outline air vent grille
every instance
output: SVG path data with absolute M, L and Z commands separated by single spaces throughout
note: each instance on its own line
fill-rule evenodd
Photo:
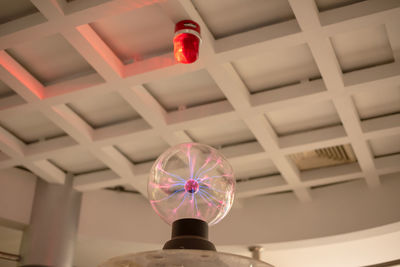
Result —
M 349 163 L 356 162 L 357 160 L 352 149 L 351 145 L 347 144 L 338 146 L 323 148 L 310 151 L 303 152 L 290 155 L 290 157 L 296 165 L 300 170 L 306 170 L 325 167 L 330 166 L 339 165 Z

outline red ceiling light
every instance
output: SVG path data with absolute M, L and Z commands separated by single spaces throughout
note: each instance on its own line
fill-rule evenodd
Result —
M 173 40 L 174 46 L 174 55 L 176 60 L 180 63 L 189 64 L 195 62 L 198 58 L 199 52 L 199 48 L 201 41 L 200 30 L 200 26 L 195 22 L 191 20 L 184 20 L 177 23 L 175 27 L 175 35 Z

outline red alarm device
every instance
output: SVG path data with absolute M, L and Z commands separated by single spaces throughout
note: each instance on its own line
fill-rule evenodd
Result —
M 195 22 L 191 20 L 182 20 L 175 25 L 175 35 L 173 40 L 174 46 L 174 54 L 175 58 L 179 63 L 188 64 L 195 62 L 198 58 L 199 54 L 199 48 L 201 41 L 200 30 L 200 26 Z

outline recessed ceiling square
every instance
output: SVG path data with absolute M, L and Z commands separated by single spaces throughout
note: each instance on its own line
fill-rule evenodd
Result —
M 94 70 L 84 59 L 60 34 L 55 34 L 38 40 L 22 43 L 12 48 L 5 50 L 24 67 L 36 78 L 45 85 L 50 84 L 69 78 L 93 72 Z
M 90 172 L 98 170 L 107 169 L 106 165 L 97 159 L 91 154 L 87 151 L 79 147 L 80 151 L 75 151 L 69 150 L 52 157 L 50 160 L 52 162 L 66 172 L 70 172 L 74 174 L 78 174 Z
M 225 99 L 225 96 L 208 73 L 208 72 L 204 70 L 188 73 L 177 77 L 166 80 L 153 82 L 146 84 L 146 87 L 149 91 L 161 104 L 167 111 L 177 110 L 179 106 L 191 107 L 212 102 L 214 102 Z
M 0 98 L 12 95 L 13 94 L 14 94 L 16 93 L 3 82 L 0 79 Z
M 369 143 L 374 156 L 377 157 L 385 156 L 387 155 L 396 154 L 400 153 L 400 135 L 393 135 L 391 136 L 387 136 L 370 140 Z
M 1 161 L 5 161 L 9 159 L 11 158 L 6 154 L 1 151 L 0 152 L 0 163 Z
M 122 185 L 122 186 L 126 192 L 133 193 L 135 193 L 140 194 L 136 188 L 131 184 L 126 184 Z
M 344 33 L 331 37 L 331 40 L 342 70 L 344 73 L 383 64 L 389 63 L 394 61 L 393 54 L 389 41 L 386 29 L 384 25 L 380 25 Z
M 4 117 L 0 118 L 0 125 L 13 134 L 21 140 L 26 143 L 30 143 L 45 139 L 53 138 L 59 136 L 65 135 L 65 133 L 57 126 L 45 117 L 45 116 L 38 112 L 27 112 L 12 116 Z
M 345 6 L 354 4 L 356 3 L 366 1 L 364 0 L 315 0 L 315 1 L 320 12 Z
M 334 186 L 335 187 L 337 191 L 338 188 L 344 188 L 350 185 L 350 186 L 353 184 L 357 184 L 360 186 L 366 186 L 365 179 L 361 178 L 353 178 L 353 179 L 335 182 L 329 182 L 324 184 L 320 184 L 312 186 L 310 188 L 313 192 L 314 195 L 315 193 L 317 198 L 318 196 L 318 194 L 323 194 L 328 192 L 325 190 L 332 190 Z
M 398 177 L 400 177 L 400 172 L 395 172 L 393 173 L 386 174 L 384 175 L 380 175 L 380 180 L 381 180 L 383 185 L 389 185 L 397 184 L 398 180 Z
M 126 156 L 134 163 L 139 163 L 154 160 L 167 149 L 169 148 L 169 145 L 163 140 L 160 137 L 154 136 L 148 137 L 144 139 L 138 140 L 133 140 L 129 142 L 116 145 L 117 149 L 119 150 Z
M 304 44 L 285 50 L 272 51 L 252 57 L 242 59 L 234 62 L 234 66 L 247 86 L 251 93 L 268 90 L 283 86 L 300 82 L 300 81 L 312 79 L 320 77 L 319 71 L 308 46 Z
M 101 19 L 90 24 L 101 38 L 114 52 L 124 63 L 129 63 L 169 52 L 173 50 L 173 45 L 172 41 L 174 34 L 174 23 L 162 10 L 159 5 L 155 4 L 125 13 L 121 15 L 108 17 Z
M 295 133 L 307 131 L 339 124 L 341 123 L 340 119 L 332 102 L 328 101 L 326 102 L 310 103 L 306 105 L 297 106 L 290 108 L 276 110 L 266 113 L 268 119 L 279 136 L 289 135 Z
M 233 121 L 227 121 L 218 125 L 203 125 L 186 131 L 193 138 L 195 142 L 198 142 L 210 145 L 215 147 L 236 144 L 255 140 L 254 136 L 247 127 L 241 120 L 237 120 Z
M 75 99 L 67 105 L 72 109 L 87 122 L 94 128 L 99 128 L 131 120 L 138 119 L 140 116 L 121 96 L 116 93 L 110 93 L 106 94 L 103 94 L 88 98 L 83 98 Z
M 193 2 L 205 22 L 216 39 L 239 33 L 293 19 L 294 15 L 287 0 L 220 0 L 216 1 L 212 0 L 193 0 Z
M 33 14 L 39 12 L 35 6 L 34 6 L 30 0 L 17 0 L 19 1 L 11 0 L 3 0 L 1 1 L 0 2 L 0 24 L 2 24 L 13 20 Z
M 373 91 L 363 92 L 358 93 L 353 96 L 354 102 L 357 108 L 359 115 L 361 119 L 368 119 L 400 112 L 400 86 L 394 86 L 387 88 L 377 88 Z
M 240 161 L 235 161 L 235 164 L 232 164 L 233 169 L 237 180 L 243 180 L 247 179 L 254 178 L 264 177 L 279 173 L 279 172 L 271 160 L 266 158 L 259 158 L 261 159 L 252 160 L 250 164 L 248 163 L 250 162 L 245 162 L 241 163 Z
M 289 155 L 289 158 L 295 163 L 299 170 L 303 171 L 308 170 L 320 168 L 345 164 L 352 163 L 357 161 L 356 157 L 350 144 L 337 146 L 322 148 Z

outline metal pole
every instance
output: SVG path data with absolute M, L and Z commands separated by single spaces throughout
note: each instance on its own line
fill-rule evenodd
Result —
M 82 194 L 72 188 L 72 176 L 68 175 L 66 179 L 66 183 L 63 185 L 50 184 L 40 179 L 37 182 L 30 223 L 24 233 L 21 248 L 21 266 L 54 267 L 72 267 L 74 247 L 78 226 Z

